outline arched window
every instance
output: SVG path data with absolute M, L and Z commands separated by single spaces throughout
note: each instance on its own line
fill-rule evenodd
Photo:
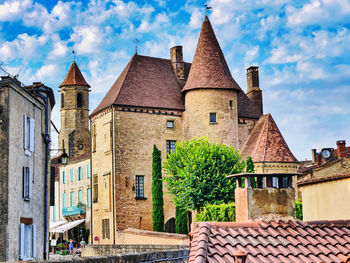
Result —
M 171 218 L 166 222 L 165 227 L 165 232 L 170 233 L 176 233 L 175 218 Z
M 82 93 L 78 93 L 77 96 L 77 107 L 79 108 L 84 106 L 84 102 L 83 95 Z
M 64 108 L 64 93 L 61 93 L 61 108 Z

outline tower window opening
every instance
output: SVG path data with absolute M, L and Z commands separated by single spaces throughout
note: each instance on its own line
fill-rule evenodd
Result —
M 62 92 L 61 97 L 61 108 L 64 108 L 64 95 Z
M 210 113 L 210 123 L 216 123 L 216 113 Z
M 77 107 L 79 108 L 84 106 L 84 101 L 82 93 L 78 93 L 77 96 Z
M 229 104 L 229 105 L 231 109 L 233 105 L 233 101 L 231 100 L 230 99 Z

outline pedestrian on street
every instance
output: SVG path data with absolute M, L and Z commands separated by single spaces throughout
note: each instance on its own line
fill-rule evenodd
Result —
M 74 240 L 70 239 L 69 247 L 70 255 L 73 255 L 73 251 L 74 247 L 73 241 Z

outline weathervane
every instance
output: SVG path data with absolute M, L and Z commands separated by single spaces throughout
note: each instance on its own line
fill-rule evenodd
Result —
M 73 49 L 72 51 L 74 62 L 75 62 L 76 57 L 75 52 Z
M 138 45 L 139 41 L 136 37 L 134 40 L 135 48 L 135 53 L 137 54 Z
M 208 1 L 206 1 L 205 4 L 205 14 L 207 17 L 208 11 L 209 10 L 213 9 L 212 8 L 212 7 L 208 5 Z

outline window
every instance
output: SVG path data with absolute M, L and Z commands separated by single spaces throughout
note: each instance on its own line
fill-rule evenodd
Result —
M 174 127 L 174 121 L 172 120 L 167 120 L 167 128 L 173 129 Z
M 67 207 L 66 197 L 66 193 L 63 193 L 63 208 Z
M 82 180 L 83 178 L 83 171 L 82 167 L 78 167 L 77 172 L 78 180 Z
M 272 187 L 275 188 L 279 188 L 279 182 L 278 177 L 272 177 Z
M 102 219 L 102 239 L 106 239 L 104 238 L 110 239 L 110 232 L 109 223 L 109 219 Z
M 28 260 L 32 259 L 37 256 L 36 255 L 36 225 L 34 224 L 27 224 L 21 223 L 19 232 L 20 232 L 19 253 L 19 259 L 22 260 Z
M 65 171 L 63 171 L 62 174 L 62 181 L 64 185 L 66 182 L 66 178 Z
M 210 113 L 210 123 L 216 123 L 216 113 Z
M 25 154 L 27 155 L 31 155 L 32 152 L 34 152 L 34 139 L 35 123 L 34 119 L 30 118 L 26 115 L 24 115 L 24 146 Z
M 136 177 L 136 198 L 145 198 L 144 193 L 144 176 L 138 175 Z
M 83 202 L 82 201 L 83 192 L 84 191 L 80 190 L 78 192 L 78 204 Z
M 230 99 L 229 104 L 229 105 L 231 109 L 233 105 L 233 101 L 231 100 Z
M 64 93 L 61 93 L 61 108 L 64 108 Z
M 87 198 L 88 208 L 91 208 L 91 190 L 89 187 L 87 190 Z
M 74 178 L 73 179 L 74 175 L 73 169 L 70 169 L 70 181 L 73 182 Z
M 88 164 L 87 167 L 87 178 L 90 178 L 91 174 L 90 168 L 90 164 Z
M 78 93 L 77 96 L 77 107 L 80 108 L 84 106 L 84 102 L 83 95 L 82 93 Z
M 29 201 L 31 198 L 31 192 L 32 172 L 30 168 L 28 167 L 23 167 L 23 196 L 24 200 Z
M 175 147 L 176 141 L 174 140 L 167 140 L 166 143 L 166 151 L 167 155 L 171 153 L 169 152 L 171 152 L 175 151 Z
M 73 207 L 74 205 L 74 192 L 71 192 L 70 195 L 70 206 Z
M 94 123 L 92 131 L 92 151 L 95 152 L 96 152 L 96 126 Z
M 98 176 L 94 176 L 93 181 L 93 202 L 98 202 Z

